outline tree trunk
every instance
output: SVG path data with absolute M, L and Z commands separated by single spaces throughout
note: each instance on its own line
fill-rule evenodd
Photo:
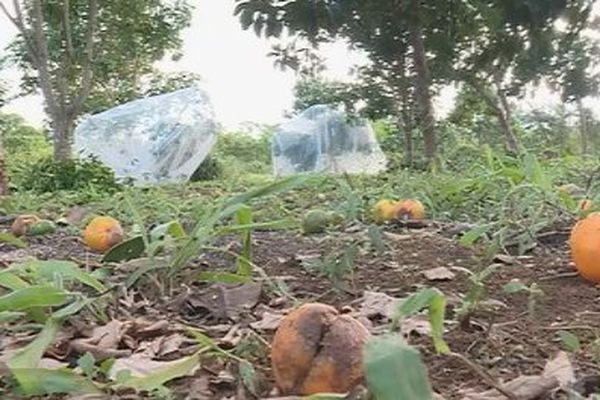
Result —
M 45 25 L 42 0 L 33 0 L 26 2 L 29 7 L 23 7 L 20 1 L 13 1 L 14 15 L 10 13 L 7 7 L 0 1 L 0 9 L 16 27 L 24 39 L 28 55 L 38 75 L 40 88 L 44 97 L 47 113 L 50 117 L 53 130 L 54 157 L 55 161 L 65 161 L 72 157 L 72 148 L 75 120 L 81 113 L 83 105 L 90 93 L 93 83 L 93 72 L 92 68 L 94 60 L 95 36 L 98 25 L 98 0 L 88 0 L 87 28 L 83 36 L 85 43 L 85 56 L 82 64 L 76 66 L 81 78 L 77 82 L 77 92 L 69 94 L 69 85 L 65 77 L 65 73 L 73 69 L 72 51 L 73 35 L 80 39 L 81 32 L 73 33 L 70 20 L 68 0 L 63 2 L 62 24 L 65 48 L 60 49 L 66 54 L 58 68 L 58 72 L 52 72 L 51 61 L 49 57 L 48 40 Z
M 505 140 L 505 147 L 507 152 L 511 154 L 517 154 L 519 151 L 519 145 L 517 139 L 511 126 L 511 113 L 510 106 L 501 85 L 500 79 L 497 75 L 495 79 L 496 89 L 496 93 L 500 104 L 496 106 L 496 111 L 500 124 Z
M 409 86 L 408 79 L 406 59 L 406 54 L 403 50 L 400 54 L 398 71 L 401 77 L 401 84 L 399 88 L 400 93 L 399 97 L 400 101 L 399 108 L 400 116 L 398 125 L 399 129 L 399 134 L 403 133 L 404 147 L 404 165 L 410 168 L 414 165 L 413 126 L 411 114 Z
M 54 118 L 56 122 L 53 131 L 54 160 L 58 162 L 63 162 L 72 158 L 73 154 L 73 146 L 75 123 L 73 119 L 62 115 Z
M 4 151 L 2 143 L 0 143 L 0 196 L 5 196 L 9 194 L 8 187 L 8 178 Z
M 512 154 L 516 154 L 519 152 L 519 148 L 517 140 L 510 123 L 509 119 L 499 106 L 496 110 L 496 114 L 499 121 L 504 138 L 506 152 Z
M 579 120 L 579 125 L 581 142 L 582 154 L 588 154 L 588 143 L 587 122 L 585 112 L 583 105 L 582 99 L 578 97 L 577 102 L 578 111 L 580 122 Z
M 431 79 L 426 57 L 426 52 L 424 44 L 422 29 L 418 21 L 411 26 L 410 33 L 410 39 L 413 52 L 413 64 L 415 79 L 414 92 L 418 117 L 418 123 L 423 133 L 424 143 L 424 151 L 425 157 L 428 163 L 433 162 L 437 150 L 435 126 L 435 120 L 433 110 L 432 99 L 430 89 Z

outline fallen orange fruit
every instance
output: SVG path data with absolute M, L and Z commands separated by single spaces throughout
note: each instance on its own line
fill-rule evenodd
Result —
M 596 283 L 600 283 L 600 213 L 593 213 L 576 224 L 572 230 L 569 241 L 572 257 L 576 268 L 580 275 L 586 279 Z
M 86 228 L 83 235 L 85 244 L 91 249 L 98 252 L 105 252 L 122 241 L 124 237 L 124 233 L 119 221 L 113 218 L 105 216 L 100 216 L 92 219 Z
M 394 215 L 395 219 L 400 220 L 422 220 L 425 216 L 425 209 L 423 205 L 420 201 L 412 199 L 408 199 L 397 202 L 394 211 Z

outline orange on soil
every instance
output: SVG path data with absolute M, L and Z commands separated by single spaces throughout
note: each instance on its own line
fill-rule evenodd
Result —
M 93 250 L 99 252 L 105 252 L 122 241 L 124 237 L 124 232 L 119 222 L 114 218 L 103 216 L 93 218 L 87 226 L 84 232 L 84 241 L 87 246 Z
M 394 218 L 400 220 L 422 220 L 425 216 L 425 209 L 423 205 L 420 201 L 412 199 L 406 199 L 398 202 L 395 207 L 394 212 Z
M 576 268 L 582 277 L 596 283 L 600 283 L 600 213 L 593 213 L 576 224 L 572 230 L 569 242 L 571 250 L 572 258 Z
M 271 360 L 277 386 L 283 395 L 310 395 L 318 393 L 346 393 L 363 381 L 362 360 L 362 348 L 370 336 L 368 330 L 357 320 L 347 315 L 339 314 L 335 308 L 324 304 L 310 303 L 302 306 L 285 317 L 277 330 L 272 343 Z
M 375 205 L 373 209 L 373 217 L 376 223 L 384 223 L 390 221 L 394 218 L 396 207 L 396 202 L 392 200 L 388 199 L 383 199 L 378 201 Z

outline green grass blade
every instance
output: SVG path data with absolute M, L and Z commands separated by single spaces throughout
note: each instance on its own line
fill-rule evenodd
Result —
M 21 289 L 12 292 L 4 296 L 0 297 L 0 312 L 7 311 L 20 311 L 38 307 L 43 307 L 58 306 L 64 304 L 67 300 L 67 293 L 61 290 L 51 286 L 33 286 Z
M 53 281 L 57 275 L 58 276 L 63 279 L 74 280 L 92 288 L 99 292 L 103 292 L 107 289 L 101 282 L 90 274 L 79 267 L 76 263 L 67 261 L 53 260 L 43 261 L 37 260 L 35 261 L 29 262 L 15 268 L 24 268 L 32 272 L 37 277 L 47 281 Z
M 240 256 L 237 260 L 237 274 L 243 276 L 252 276 L 252 228 L 247 228 L 241 232 L 241 236 L 242 250 Z M 252 224 L 252 211 L 250 207 L 244 206 L 239 209 L 239 210 L 236 216 L 236 222 L 240 225 L 248 225 Z
M 0 273 L 0 286 L 7 288 L 14 291 L 16 290 L 25 288 L 31 285 L 10 271 L 6 270 L 1 272 Z

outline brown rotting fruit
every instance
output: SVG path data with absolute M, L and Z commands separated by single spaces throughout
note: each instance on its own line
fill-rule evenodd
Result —
M 357 320 L 348 315 L 341 314 L 333 307 L 318 303 L 308 303 L 295 310 L 283 319 L 273 339 L 271 355 L 272 366 L 277 386 L 283 395 L 310 395 L 318 393 L 345 393 L 350 391 L 363 380 L 362 361 L 362 350 L 370 335 L 369 331 Z

